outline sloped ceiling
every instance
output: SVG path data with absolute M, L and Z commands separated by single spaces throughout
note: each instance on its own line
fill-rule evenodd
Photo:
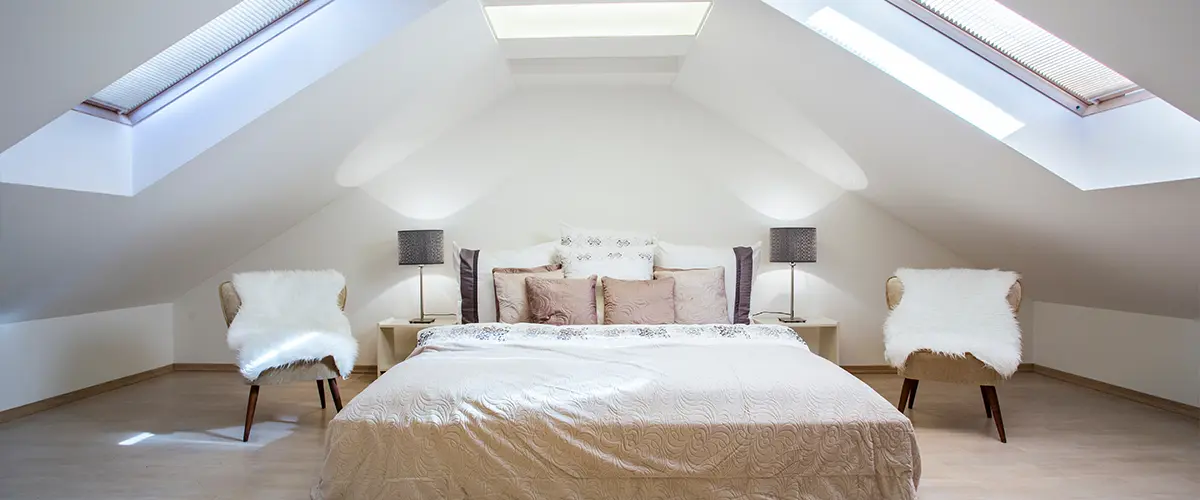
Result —
M 186 2 L 153 0 L 7 0 L 0 3 L 0 57 L 4 70 L 0 72 L 0 95 L 6 96 L 4 120 L 0 120 L 0 151 L 3 151 L 237 3 L 237 0 L 211 0 Z
M 347 153 L 384 118 L 417 102 L 453 99 L 450 90 L 484 93 L 506 88 L 506 69 L 490 33 L 472 28 L 483 21 L 477 3 L 459 0 L 442 5 L 359 57 L 303 91 L 136 196 L 129 198 L 2 184 L 0 192 L 0 322 L 19 321 L 170 301 L 347 191 L 335 181 L 335 170 Z
M 1200 180 L 1091 192 L 1081 191 L 878 70 L 764 4 L 745 0 L 719 0 L 676 77 L 675 88 L 753 133 L 780 122 L 812 133 L 810 124 L 841 150 L 828 172 L 846 174 L 835 182 L 859 193 L 976 265 L 1010 268 L 1023 272 L 1032 299 L 1184 317 L 1197 316 L 1196 285 L 1200 278 L 1200 219 L 1194 216 L 1200 196 Z M 417 123 L 427 121 L 440 130 L 451 128 L 437 112 L 463 99 L 482 105 L 511 87 L 509 70 L 475 0 L 450 0 L 379 46 L 305 90 L 133 199 L 0 184 L 0 323 L 171 301 L 309 215 L 371 175 L 376 166 L 362 164 L 353 179 L 337 179 L 337 170 L 365 147 L 381 147 L 390 155 L 407 155 L 434 137 Z M 696 90 L 710 81 L 728 82 L 728 93 L 768 90 L 773 101 L 744 108 L 717 101 Z M 58 113 L 95 89 L 57 95 Z M 764 108 L 796 113 L 792 120 L 756 114 Z M 378 140 L 381 129 L 395 135 L 396 148 Z M 769 134 L 763 141 L 781 144 L 788 138 Z M 455 108 L 455 116 L 468 116 L 469 110 Z M 131 57 L 130 68 L 147 56 Z M 62 50 L 78 50 L 73 41 Z
M 1180 1 L 1089 0 L 1085 5 L 1069 0 L 999 0 L 1004 4 L 1132 80 L 1191 116 L 1200 119 L 1200 64 L 1196 63 L 1196 48 L 1200 46 L 1200 30 L 1195 29 L 1200 17 L 1200 2 Z
M 1084 193 L 865 62 L 760 2 L 719 2 L 685 64 L 677 82 L 726 74 L 768 85 L 782 97 L 779 104 L 803 114 L 818 125 L 857 161 L 869 182 L 860 193 L 943 245 L 979 266 L 1011 268 L 1024 274 L 1029 296 L 1041 300 L 1190 318 L 1197 316 L 1197 287 L 1200 271 L 1200 219 L 1194 216 L 1200 206 L 1200 181 L 1194 180 Z

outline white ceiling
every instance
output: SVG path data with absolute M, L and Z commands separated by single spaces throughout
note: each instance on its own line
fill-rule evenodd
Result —
M 1200 31 L 1195 28 L 1200 20 L 1200 2 L 1192 0 L 1158 0 L 1154 1 L 1114 0 L 1088 0 L 1084 6 L 1078 0 L 999 0 L 1004 4 L 1155 94 L 1194 117 L 1200 120 L 1200 66 L 1197 62 L 1196 50 L 1200 45 Z
M 1079 190 L 871 66 L 762 3 L 743 0 L 719 0 L 699 39 L 689 46 L 673 85 L 685 94 L 794 157 L 802 156 L 840 185 L 852 189 L 976 265 L 1012 268 L 1024 273 L 1030 296 L 1035 299 L 1183 317 L 1197 317 L 1196 285 L 1200 279 L 1200 218 L 1193 217 L 1200 199 L 1200 180 L 1088 192 Z M 464 100 L 482 106 L 513 83 L 505 54 L 493 40 L 475 0 L 452 0 L 300 93 L 135 197 L 127 198 L 0 184 L 0 323 L 171 301 L 347 191 L 335 173 L 364 141 L 387 129 L 401 148 L 388 154 L 409 154 L 431 138 L 428 131 L 410 124 L 432 122 L 441 130 L 449 128 L 432 103 Z M 90 61 L 95 67 L 94 83 L 66 89 L 47 84 L 63 76 L 69 65 L 37 65 L 3 88 L 32 94 L 20 118 L 0 125 L 0 147 L 17 140 L 137 64 L 188 31 L 181 27 L 179 35 L 129 36 L 125 46 L 105 45 L 121 56 L 95 60 L 94 42 L 102 31 L 60 32 L 58 44 L 29 44 L 29 52 L 0 49 L 0 63 L 8 67 L 29 60 Z M 1172 69 L 1148 65 L 1144 76 L 1108 60 L 1084 38 L 1075 41 L 1063 26 L 1063 36 L 1164 97 L 1186 86 L 1184 80 L 1158 74 Z M 1 40 L 47 40 L 40 32 L 63 20 L 22 21 L 24 37 L 0 31 Z M 199 24 L 216 14 L 178 13 L 156 12 L 170 25 Z M 1098 19 L 1118 18 L 1122 6 L 1106 3 L 1091 10 Z M 786 148 L 791 133 L 810 148 Z M 1061 22 L 1089 24 L 1094 16 Z M 788 132 L 768 134 L 782 123 Z M 468 110 L 455 108 L 454 116 L 468 116 Z M 122 5 L 156 4 L 121 0 Z M 81 15 L 75 25 L 95 20 Z
M 185 2 L 149 0 L 7 0 L 0 3 L 0 61 L 5 69 L 0 73 L 0 95 L 8 96 L 4 119 L 0 121 L 0 152 L 14 144 L 234 5 L 239 0 L 212 0 Z

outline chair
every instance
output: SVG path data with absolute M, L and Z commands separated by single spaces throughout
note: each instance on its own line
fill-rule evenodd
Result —
M 249 439 L 259 391 L 260 385 L 278 385 L 315 380 L 322 409 L 326 408 L 326 402 L 323 381 L 327 382 L 335 407 L 335 411 L 340 411 L 343 407 L 337 380 L 339 370 L 331 355 L 318 361 L 311 361 L 291 364 L 287 366 L 270 368 L 264 371 L 255 380 L 245 380 L 250 387 L 244 427 L 243 443 Z M 225 281 L 219 285 L 219 294 L 222 310 L 228 327 L 233 322 L 241 305 L 241 299 L 231 281 Z M 344 310 L 348 292 L 344 287 L 337 298 L 339 308 Z
M 1007 378 L 968 353 L 963 357 L 958 357 L 934 353 L 927 350 L 913 352 L 906 360 L 902 367 L 898 368 L 898 373 L 904 380 L 898 407 L 902 412 L 907 408 L 912 409 L 915 401 L 919 382 L 925 380 L 980 386 L 986 416 L 994 420 L 1000 441 L 1007 443 L 996 387 Z M 894 310 L 899 304 L 903 296 L 904 290 L 901 280 L 893 275 L 886 281 L 886 299 L 889 310 Z M 1015 314 L 1019 312 L 1023 292 L 1021 283 L 1018 279 L 1010 288 L 1006 298 Z

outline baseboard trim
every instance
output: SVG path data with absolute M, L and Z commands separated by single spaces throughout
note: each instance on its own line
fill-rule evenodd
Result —
M 126 376 L 59 395 L 6 410 L 0 411 L 0 423 L 4 423 L 70 403 L 78 401 L 123 387 L 141 382 L 164 375 L 173 371 L 173 364 L 160 367 Z
M 214 363 L 175 363 L 173 366 L 175 371 L 208 372 L 239 372 L 240 370 L 238 366 L 234 364 Z M 352 370 L 352 374 L 361 375 L 376 375 L 376 365 L 356 365 Z
M 840 367 L 852 374 L 858 375 L 877 374 L 896 374 L 897 370 L 890 365 L 843 365 Z M 1021 363 L 1018 368 L 1017 372 L 1034 372 L 1036 365 L 1031 363 Z
M 854 375 L 879 374 L 897 374 L 897 369 L 889 365 L 841 365 L 841 368 Z
M 240 372 L 239 368 L 236 364 L 213 363 L 176 363 L 173 365 L 174 371 L 183 371 L 220 372 Z
M 1194 406 L 1111 384 L 1104 382 L 1036 364 L 1034 371 L 1039 374 L 1062 381 L 1133 401 L 1174 413 L 1200 420 L 1200 407 Z

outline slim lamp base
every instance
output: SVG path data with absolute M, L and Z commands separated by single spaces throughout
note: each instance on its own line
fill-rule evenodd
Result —
M 424 318 L 413 318 L 409 320 L 409 323 L 414 324 L 430 324 L 434 322 L 436 318 L 429 317 Z
M 805 323 L 806 319 L 798 317 L 778 317 L 778 320 L 782 323 Z

